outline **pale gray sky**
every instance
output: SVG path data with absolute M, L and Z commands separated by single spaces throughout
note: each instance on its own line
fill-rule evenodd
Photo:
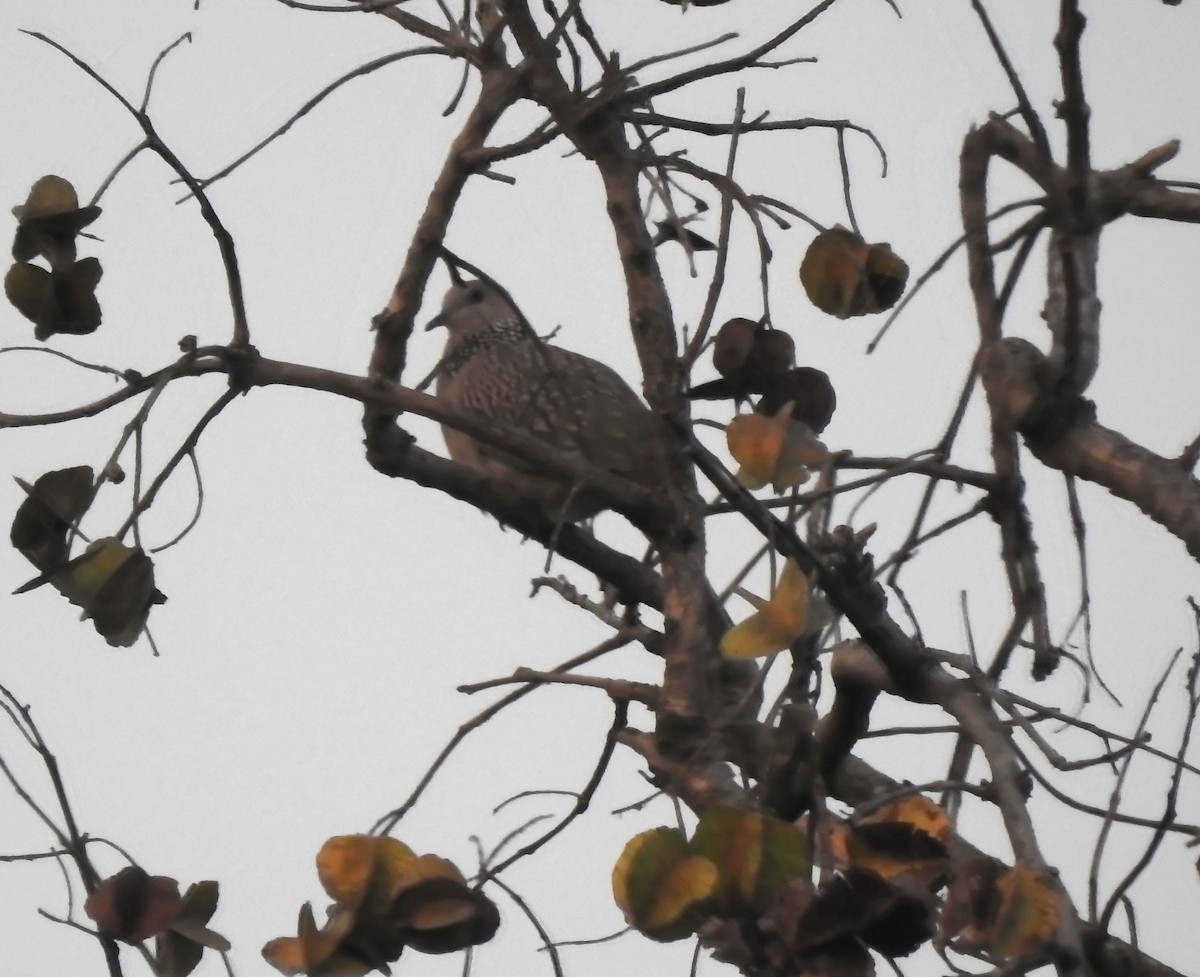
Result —
M 159 649 L 112 650 L 49 588 L 2 602 L 1 681 L 27 703 L 59 757 L 81 829 L 123 844 L 150 872 L 223 883 L 215 927 L 232 940 L 238 975 L 265 974 L 261 943 L 292 930 L 301 901 L 324 903 L 311 861 L 326 836 L 363 830 L 403 798 L 455 727 L 492 699 L 456 695 L 456 685 L 559 662 L 606 636 L 599 624 L 549 593 L 525 599 L 545 554 L 467 506 L 374 473 L 363 460 L 357 407 L 324 395 L 279 389 L 252 391 L 211 427 L 199 448 L 206 495 L 200 526 L 158 560 L 158 584 L 171 598 L 150 617 Z M 290 11 L 269 0 L 164 0 L 7 0 L 0 8 L 0 122 L 6 137 L 0 196 L 4 214 L 42 173 L 63 174 L 87 197 L 139 135 L 119 106 L 55 51 L 16 30 L 40 30 L 74 51 L 136 102 L 156 53 L 186 30 L 194 36 L 162 65 L 150 107 L 163 136 L 200 176 L 235 158 L 342 71 L 416 42 L 380 18 Z M 347 87 L 212 192 L 238 244 L 254 341 L 267 356 L 362 373 L 370 351 L 369 319 L 384 303 L 457 117 L 440 117 L 459 80 L 456 65 L 433 59 L 394 65 Z M 746 113 L 852 119 L 877 133 L 890 155 L 887 180 L 867 140 L 848 135 L 856 210 L 867 237 L 890 241 L 918 273 L 958 234 L 957 160 L 965 129 L 1014 102 L 967 2 L 901 2 L 902 21 L 880 0 L 843 0 L 786 49 L 819 62 L 714 82 L 658 108 L 717 121 L 730 118 L 737 83 L 748 85 Z M 480 180 L 466 194 L 447 244 L 504 282 L 539 329 L 562 325 L 557 342 L 607 360 L 636 381 L 617 264 L 588 167 L 555 148 L 504 166 L 516 186 Z M 874 356 L 863 355 L 878 320 L 833 321 L 807 306 L 794 271 L 812 234 L 801 224 L 772 238 L 774 321 L 796 335 L 800 361 L 829 372 L 840 401 L 825 442 L 863 454 L 904 454 L 933 444 L 947 419 L 977 340 L 961 255 L 915 301 Z M 227 342 L 231 322 L 212 236 L 159 162 L 143 155 L 107 191 L 91 252 L 104 262 L 104 326 L 92 337 L 58 337 L 49 344 L 83 359 L 147 371 L 171 361 L 180 336 Z M 1104 347 L 1092 390 L 1102 421 L 1162 454 L 1175 455 L 1200 429 L 1194 296 L 1196 229 L 1123 221 L 1103 238 Z M 491 808 L 521 789 L 577 789 L 586 781 L 612 711 L 601 693 L 542 690 L 470 741 L 396 835 L 473 868 L 472 833 L 488 848 L 530 816 L 567 810 L 562 798 L 526 798 L 493 817 Z M 1200 179 L 1200 7 L 1108 0 L 1089 3 L 1085 50 L 1096 165 L 1118 166 L 1172 137 L 1184 150 L 1163 176 Z M 1182 546 L 1126 504 L 1086 489 L 1098 667 L 1126 698 L 1123 712 L 1096 700 L 1087 718 L 1128 732 L 1169 653 L 1196 645 L 1185 597 L 1200 581 Z M 511 876 L 557 940 L 600 936 L 623 924 L 609 894 L 609 872 L 625 838 L 673 817 L 665 803 L 616 819 L 606 813 L 645 794 L 637 762 L 621 754 L 588 818 Z M 930 643 L 965 650 L 958 592 L 968 590 L 976 642 L 989 650 L 1007 622 L 996 530 L 983 521 L 927 548 L 904 579 Z M 66 912 L 62 875 L 48 862 L 0 864 L 0 975 L 102 974 L 100 953 L 87 937 L 35 915 Z M 738 29 L 731 53 L 798 8 L 793 0 L 680 11 L 652 0 L 604 0 L 594 22 L 625 62 Z M 744 140 L 742 181 L 751 190 L 786 199 L 826 225 L 845 221 L 833 135 L 817 132 Z M 1200 953 L 1194 852 L 1168 837 L 1158 871 L 1135 888 L 1141 944 L 1184 971 Z M 82 423 L 0 433 L 0 492 L 10 513 L 22 496 L 7 476 L 104 462 L 132 411 L 128 407 Z M 1043 0 L 989 5 L 1057 148 L 1054 6 Z M 110 380 L 33 353 L 0 355 L 0 410 L 33 412 L 74 405 L 112 390 Z M 1060 476 L 1026 467 L 1058 640 L 1071 622 L 1077 571 Z M 563 951 L 573 974 L 685 972 L 691 948 L 628 937 L 613 945 Z M 147 427 L 146 466 L 155 472 L 223 385 L 213 377 L 172 386 Z M 1098 821 L 1068 815 L 1040 792 L 1034 802 L 1047 850 L 1079 900 Z M 504 902 L 505 928 L 477 957 L 480 974 L 546 969 L 526 923 Z M 946 744 L 876 740 L 863 749 L 895 775 L 918 781 L 944 773 Z M 854 525 L 879 522 L 874 551 L 886 555 L 908 530 L 914 495 L 904 490 L 868 501 Z M 10 793 L 0 789 L 0 855 L 45 849 L 48 833 Z M 167 540 L 189 520 L 195 489 L 182 470 L 143 524 L 148 545 Z M 712 579 L 723 586 L 758 542 L 728 516 L 712 526 Z M 662 253 L 679 323 L 696 323 L 710 262 L 693 281 L 680 255 Z M 1009 329 L 1041 344 L 1039 269 L 1034 261 L 1013 305 Z M 719 315 L 760 315 L 755 267 L 735 259 Z M 1140 760 L 1129 809 L 1157 817 L 1166 765 Z M 48 786 L 11 729 L 0 727 L 0 752 L 49 804 Z M 968 834 L 999 855 L 1008 855 L 996 817 L 968 806 Z M 985 418 L 975 400 L 960 462 L 986 464 Z M 655 662 L 627 649 L 606 665 L 610 674 L 655 681 Z M 1067 667 L 1033 694 L 1071 707 L 1082 685 Z M 455 975 L 462 959 L 406 955 L 399 966 L 412 975 Z M 1136 856 L 1145 834 L 1119 833 L 1105 881 L 1112 884 Z M 9 308 L 0 313 L 0 347 L 33 343 L 30 325 Z M 0 549 L 0 596 L 33 575 L 20 555 Z M 100 532 L 123 518 L 125 497 L 107 491 L 86 523 Z M 1179 732 L 1177 692 L 1155 722 L 1156 744 L 1170 751 Z M 1065 781 L 1072 793 L 1104 804 L 1109 782 L 1096 772 Z M 411 383 L 436 361 L 441 339 L 416 336 Z M 937 721 L 926 712 L 886 701 L 875 721 Z M 689 156 L 723 167 L 725 141 L 688 141 Z M 994 204 L 1030 194 L 998 164 Z M 407 417 L 423 445 L 442 450 L 435 425 Z M 735 224 L 735 252 L 753 257 L 748 226 Z M 616 516 L 600 527 L 613 539 L 633 540 Z M 938 511 L 947 516 L 969 504 L 945 492 Z M 1096 742 L 1069 738 L 1064 749 L 1093 754 Z M 116 872 L 122 859 L 100 852 L 101 869 Z M 907 974 L 942 973 L 928 960 Z M 557 561 L 584 588 L 593 581 Z M 705 958 L 702 975 L 726 971 Z

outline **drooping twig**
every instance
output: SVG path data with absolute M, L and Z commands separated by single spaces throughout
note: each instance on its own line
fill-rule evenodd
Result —
M 733 209 L 732 194 L 722 193 L 716 256 L 703 310 L 695 333 L 683 354 L 683 361 L 686 367 L 690 367 L 703 350 L 724 284 L 728 255 Z M 745 88 L 738 88 L 733 121 L 730 128 L 730 137 L 726 168 L 726 178 L 732 185 L 745 104 Z

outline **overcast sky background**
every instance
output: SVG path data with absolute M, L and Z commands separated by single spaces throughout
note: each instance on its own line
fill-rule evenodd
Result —
M 81 830 L 119 842 L 153 873 L 223 883 L 215 927 L 232 939 L 238 975 L 267 973 L 258 951 L 265 939 L 291 932 L 302 901 L 325 905 L 311 861 L 326 836 L 363 830 L 403 799 L 455 727 L 493 699 L 459 697 L 453 688 L 527 666 L 548 668 L 605 638 L 603 627 L 548 592 L 526 599 L 545 554 L 461 503 L 376 474 L 363 461 L 358 406 L 326 395 L 272 388 L 238 400 L 207 432 L 199 450 L 206 495 L 199 527 L 157 561 L 158 585 L 171 599 L 150 617 L 158 648 L 111 649 L 50 589 L 0 600 L 0 681 L 27 703 L 59 758 Z M 3 214 L 46 172 L 71 178 L 85 199 L 139 137 L 131 118 L 59 53 L 16 30 L 40 30 L 71 49 L 137 103 L 155 54 L 186 30 L 194 36 L 161 66 L 150 107 L 161 134 L 196 174 L 207 175 L 242 153 L 324 85 L 361 62 L 418 43 L 381 17 L 304 13 L 260 0 L 148 0 L 8 0 L 0 8 L 0 119 L 6 145 L 0 177 Z M 462 116 L 440 117 L 458 82 L 458 66 L 429 58 L 391 66 L 345 88 L 212 192 L 240 252 L 253 340 L 267 356 L 362 374 L 370 352 L 369 318 L 384 305 L 433 177 Z M 886 181 L 870 143 L 848 134 L 856 213 L 868 239 L 889 241 L 918 273 L 958 234 L 957 164 L 963 133 L 1014 100 L 967 2 L 902 3 L 899 21 L 881 0 L 843 0 L 785 49 L 819 62 L 712 82 L 656 108 L 716 121 L 730 118 L 737 84 L 746 84 L 748 116 L 849 118 L 874 130 L 890 154 Z M 594 175 L 557 146 L 502 167 L 516 186 L 476 179 L 461 203 L 447 245 L 505 283 L 540 330 L 562 325 L 557 341 L 616 365 L 636 386 L 636 362 L 623 320 L 623 290 Z M 812 232 L 803 224 L 772 236 L 774 321 L 796 336 L 800 361 L 829 372 L 840 402 L 825 443 L 866 455 L 901 455 L 933 445 L 947 421 L 977 338 L 961 255 L 915 301 L 874 356 L 863 351 L 879 320 L 833 321 L 805 303 L 795 273 Z M 104 325 L 93 337 L 57 337 L 48 344 L 82 359 L 150 372 L 174 359 L 181 336 L 226 343 L 231 331 L 224 281 L 209 231 L 160 163 L 144 153 L 107 190 L 87 253 L 102 260 Z M 1162 455 L 1176 455 L 1200 430 L 1195 229 L 1124 220 L 1104 234 L 1101 269 L 1105 327 L 1100 370 L 1091 388 L 1101 421 Z M 520 790 L 581 788 L 590 773 L 612 710 L 594 689 L 542 690 L 474 736 L 396 833 L 410 845 L 474 867 L 473 833 L 489 848 L 531 816 L 566 812 L 569 800 L 540 797 L 491 808 Z M 1084 43 L 1095 164 L 1115 167 L 1174 137 L 1184 150 L 1160 175 L 1200 179 L 1200 7 L 1108 0 L 1084 5 L 1091 21 Z M 1085 487 L 1098 666 L 1128 708 L 1095 701 L 1086 718 L 1129 732 L 1169 653 L 1197 641 L 1184 596 L 1198 592 L 1196 567 L 1181 545 L 1126 504 Z M 610 867 L 628 836 L 674 817 L 667 803 L 615 819 L 608 812 L 648 794 L 636 761 L 620 753 L 588 817 L 509 877 L 557 940 L 597 937 L 623 925 L 609 894 Z M 1008 622 L 995 527 L 980 520 L 926 549 L 903 579 L 930 644 L 965 651 L 958 592 L 967 590 L 975 642 L 987 655 Z M 34 913 L 67 911 L 61 873 L 48 861 L 0 864 L 0 975 L 103 973 L 93 942 Z M 652 0 L 588 3 L 605 45 L 622 49 L 622 63 L 736 30 L 745 36 L 717 50 L 741 51 L 796 13 L 793 0 L 680 11 Z M 787 200 L 826 225 L 845 221 L 833 135 L 820 131 L 745 138 L 739 177 L 748 189 Z M 1195 851 L 1168 837 L 1158 870 L 1134 890 L 1142 945 L 1185 972 L 1200 955 Z M 22 497 L 10 478 L 78 464 L 102 466 L 135 406 L 80 423 L 0 433 L 0 498 L 11 513 Z M 990 4 L 1009 51 L 1060 151 L 1053 7 L 1045 0 Z M 31 412 L 69 407 L 110 392 L 111 380 L 40 354 L 0 355 L 0 410 Z M 1058 641 L 1074 617 L 1077 570 L 1060 475 L 1025 466 Z M 633 935 L 611 945 L 562 951 L 573 974 L 686 972 L 689 944 L 660 947 Z M 173 384 L 147 426 L 146 469 L 153 474 L 223 387 L 219 377 Z M 1047 851 L 1079 898 L 1098 821 L 1070 814 L 1039 792 L 1033 803 Z M 504 901 L 504 929 L 476 958 L 481 973 L 549 971 L 530 929 Z M 948 739 L 873 740 L 861 751 L 896 776 L 919 781 L 943 774 Z M 882 559 L 909 529 L 917 483 L 880 492 L 853 515 L 855 527 L 879 522 L 873 550 Z M 741 220 L 719 318 L 762 313 L 748 225 Z M 149 545 L 170 539 L 190 518 L 196 489 L 181 470 L 142 525 Z M 0 855 L 46 849 L 49 835 L 9 791 L 0 790 Z M 712 579 L 722 587 L 759 543 L 732 517 L 711 521 Z M 678 323 L 697 322 L 711 259 L 693 281 L 680 254 L 662 252 Z M 1040 261 L 1032 261 L 1005 326 L 1043 346 Z M 1157 817 L 1168 766 L 1143 759 L 1125 798 L 1132 812 Z M 0 726 L 0 753 L 48 806 L 52 794 L 14 731 Z M 965 804 L 968 836 L 1002 857 L 1009 854 L 995 815 Z M 108 489 L 84 526 L 101 536 L 123 521 L 128 496 Z M 959 463 L 986 465 L 985 417 L 975 398 Z M 1110 886 L 1136 857 L 1146 833 L 1118 832 L 1104 878 Z M 1079 675 L 1067 666 L 1033 694 L 1067 708 L 1081 695 Z M 655 662 L 626 649 L 603 666 L 607 674 L 656 681 Z M 1163 750 L 1178 741 L 1178 683 L 1150 726 Z M 699 138 L 662 145 L 721 169 L 727 143 Z M 407 955 L 399 966 L 412 975 L 458 974 L 462 958 Z M 10 308 L 0 312 L 0 347 L 33 344 L 31 325 Z M 436 363 L 441 338 L 419 334 L 411 346 L 410 383 Z M 992 205 L 1031 195 L 1031 186 L 995 165 Z M 18 553 L 0 550 L 0 595 L 33 575 Z M 1095 772 L 1070 775 L 1070 792 L 1104 804 L 1109 780 Z M 933 714 L 887 701 L 874 722 L 938 722 Z M 442 450 L 436 426 L 406 417 L 423 445 Z M 599 532 L 631 546 L 634 536 L 611 514 Z M 948 517 L 974 500 L 942 492 L 936 512 Z M 1063 750 L 1093 755 L 1096 741 L 1065 736 Z M 505 123 L 496 142 L 522 134 L 529 112 Z M 559 560 L 553 567 L 591 591 L 589 577 Z M 96 850 L 105 875 L 124 865 L 117 854 Z M 421 318 L 430 316 L 447 282 L 437 278 Z M 944 964 L 926 962 L 906 973 L 941 974 Z

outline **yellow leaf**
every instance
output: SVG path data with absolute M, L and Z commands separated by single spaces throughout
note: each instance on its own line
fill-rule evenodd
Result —
M 625 847 L 614 868 L 612 881 L 614 897 L 630 925 L 652 939 L 665 942 L 684 938 L 692 934 L 700 918 L 696 906 L 711 896 L 718 882 L 718 869 L 709 859 L 689 854 L 687 843 L 680 832 L 671 828 L 661 827 L 636 835 Z
M 868 245 L 859 234 L 837 225 L 822 232 L 810 243 L 800 268 L 800 278 L 806 293 L 815 306 L 825 312 L 842 319 L 886 310 L 896 303 L 903 291 L 908 277 L 908 266 L 885 243 Z
M 751 617 L 730 629 L 722 638 L 721 649 L 726 658 L 746 658 L 772 654 L 787 649 L 809 626 L 810 582 L 793 560 L 787 560 L 769 601 L 745 595 L 759 609 Z
M 73 560 L 50 578 L 52 584 L 73 603 L 81 607 L 85 617 L 91 618 L 96 629 L 111 646 L 130 646 L 136 641 L 145 625 L 151 605 L 167 600 L 154 586 L 153 561 L 138 547 L 128 547 L 115 538 L 108 537 L 92 542 L 83 555 Z
M 718 868 L 719 882 L 713 898 L 721 915 L 737 915 L 748 911 L 757 914 L 765 913 L 773 902 L 780 887 L 792 879 L 810 877 L 811 865 L 806 838 L 793 824 L 768 815 L 729 807 L 715 806 L 705 812 L 696 828 L 690 847 L 693 852 L 713 862 Z

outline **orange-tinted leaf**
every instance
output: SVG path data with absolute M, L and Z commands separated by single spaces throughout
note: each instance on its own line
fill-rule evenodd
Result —
M 731 454 L 740 464 L 737 479 L 752 490 L 771 484 L 775 491 L 807 481 L 810 467 L 823 463 L 828 456 L 828 451 L 806 426 L 794 420 L 791 414 L 793 405 L 789 402 L 783 405 L 773 417 L 766 417 L 759 413 L 742 414 L 731 420 L 726 429 L 727 444 Z
M 806 426 L 793 419 L 793 405 L 790 401 L 781 408 L 786 424 L 780 453 L 772 480 L 773 488 L 779 493 L 783 488 L 802 484 L 808 480 L 810 469 L 824 464 L 829 456 L 828 449 Z
M 907 265 L 885 244 L 868 245 L 858 234 L 839 226 L 820 232 L 810 245 L 800 267 L 800 279 L 811 302 L 823 311 L 842 319 L 886 310 L 896 303 L 903 291 L 908 275 Z
M 872 814 L 857 825 L 834 825 L 829 834 L 834 856 L 839 865 L 868 869 L 891 881 L 901 875 L 911 876 L 933 890 L 941 888 L 950 869 L 945 844 L 953 834 L 952 824 L 943 810 L 923 796 L 913 795 L 888 805 Z
M 325 842 L 316 858 L 318 875 L 323 887 L 335 903 L 346 908 L 357 909 L 361 906 L 368 912 L 384 913 L 399 889 L 413 877 L 417 857 L 411 849 L 394 838 L 360 835 L 335 836 Z
M 680 832 L 671 828 L 661 827 L 641 833 L 627 843 L 613 870 L 613 891 L 615 900 L 631 926 L 653 939 L 664 942 L 684 938 L 693 932 L 700 919 L 695 907 L 713 894 L 718 882 L 718 868 L 706 858 L 691 855 L 686 841 Z
M 1058 927 L 1062 910 L 1062 898 L 1060 892 L 1046 875 L 1025 866 L 1017 865 L 999 878 L 996 885 L 1001 900 L 995 923 L 983 934 L 989 950 L 1000 957 L 1019 957 L 1031 952 L 1053 937 Z
M 89 896 L 84 905 L 85 913 L 94 921 L 101 932 L 115 939 L 132 944 L 136 944 L 166 929 L 176 917 L 182 905 L 177 882 L 171 878 L 149 875 L 138 866 L 130 866 L 101 882 Z
M 341 944 L 348 934 L 350 917 L 346 914 L 333 914 L 324 929 L 318 929 L 310 904 L 305 903 L 299 914 L 297 936 L 276 938 L 263 946 L 262 955 L 269 964 L 289 977 L 303 974 L 309 977 L 361 977 L 374 969 L 381 969 L 388 973 L 386 966 L 341 949 Z
M 67 535 L 70 528 L 85 512 L 92 498 L 93 471 L 87 465 L 44 473 L 31 485 L 21 480 L 16 480 L 28 496 L 17 509 L 10 532 L 11 541 L 38 569 L 44 571 L 58 566 L 67 559 Z
M 401 888 L 429 879 L 447 879 L 465 886 L 466 882 L 464 876 L 454 863 L 449 860 L 433 854 L 425 854 L 415 858 L 412 862 L 406 863 L 400 884 Z
M 786 417 L 768 418 L 756 413 L 738 415 L 729 422 L 726 429 L 727 445 L 731 454 L 741 467 L 735 477 L 751 491 L 763 487 L 772 480 L 781 454 L 786 426 Z
M 864 823 L 872 823 L 897 821 L 906 823 L 943 842 L 948 842 L 954 834 L 953 824 L 944 809 L 923 795 L 913 794 L 894 802 L 871 813 L 869 817 L 864 819 Z
M 746 913 L 760 914 L 766 910 L 783 884 L 795 878 L 807 878 L 812 870 L 806 837 L 790 823 L 766 814 L 716 805 L 705 812 L 696 828 L 690 847 L 692 852 L 709 860 L 717 866 L 720 881 L 713 897 L 718 912 L 731 915 Z
M 955 939 L 969 949 L 987 951 L 999 957 L 1019 957 L 1037 950 L 1045 941 L 1053 939 L 1062 914 L 1062 896 L 1053 882 L 1045 875 L 1023 865 L 1007 868 L 992 858 L 979 858 L 956 865 L 941 920 L 944 937 Z
M 754 657 L 775 653 L 786 649 L 809 628 L 810 582 L 793 561 L 787 560 L 770 599 L 766 601 L 744 594 L 758 609 L 752 616 L 729 630 L 722 639 L 721 652 L 728 658 Z

